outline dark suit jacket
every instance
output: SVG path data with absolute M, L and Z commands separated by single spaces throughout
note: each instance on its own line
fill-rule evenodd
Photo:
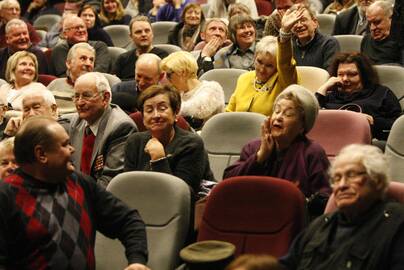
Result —
M 124 149 L 126 141 L 130 134 L 137 131 L 137 128 L 133 120 L 123 111 L 116 105 L 111 104 L 101 117 L 94 145 L 91 161 L 91 174 L 101 185 L 106 186 L 112 178 L 123 171 L 124 159 Z M 87 124 L 85 120 L 79 118 L 77 113 L 72 116 L 70 124 L 69 132 L 71 143 L 76 150 L 73 154 L 73 162 L 77 170 L 80 170 L 83 136 L 85 128 Z M 102 168 L 98 168 L 95 164 L 99 164 L 102 160 Z
M 354 7 L 344 11 L 340 13 L 336 16 L 334 27 L 332 36 L 333 35 L 338 35 L 355 34 L 356 29 L 359 19 L 359 13 L 358 9 L 355 5 Z

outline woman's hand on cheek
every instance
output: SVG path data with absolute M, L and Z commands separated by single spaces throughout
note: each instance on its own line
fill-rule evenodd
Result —
M 147 143 L 144 150 L 145 150 L 145 152 L 149 154 L 151 158 L 151 160 L 156 160 L 165 157 L 165 154 L 164 147 L 161 142 L 157 139 L 155 138 L 151 138 Z

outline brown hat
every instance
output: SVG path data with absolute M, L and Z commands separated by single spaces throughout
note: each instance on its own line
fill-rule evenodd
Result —
M 193 244 L 189 245 L 181 250 L 180 255 L 182 259 L 186 264 L 188 270 L 197 270 L 201 269 L 218 270 L 224 270 L 227 265 L 234 259 L 235 246 L 233 244 L 222 241 L 211 240 L 205 241 L 197 242 Z

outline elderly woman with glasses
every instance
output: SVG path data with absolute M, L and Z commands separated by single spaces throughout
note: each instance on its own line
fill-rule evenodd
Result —
M 202 81 L 198 80 L 197 75 L 198 66 L 194 57 L 189 52 L 180 51 L 171 54 L 162 60 L 161 65 L 161 70 L 165 72 L 168 80 L 180 94 L 182 102 L 179 114 L 185 118 L 194 129 L 198 129 L 211 117 L 216 114 L 224 111 L 224 93 L 220 84 L 214 81 Z
M 402 269 L 404 262 L 403 252 L 404 228 L 404 208 L 402 204 L 389 201 L 384 197 L 389 186 L 388 163 L 382 151 L 375 146 L 367 145 L 351 145 L 342 149 L 335 159 L 330 170 L 330 177 L 333 190 L 333 197 L 338 211 L 323 215 L 311 223 L 307 229 L 295 239 L 287 256 L 280 261 L 288 269 L 309 269 L 313 270 L 328 269 L 362 269 L 371 270 L 384 269 L 388 270 L 397 269 Z
M 21 111 L 22 107 L 21 103 L 22 97 L 25 91 L 33 87 L 41 88 L 46 89 L 46 87 L 42 84 L 35 81 L 38 79 L 38 63 L 37 59 L 35 55 L 29 52 L 25 51 L 20 51 L 13 54 L 7 61 L 6 74 L 5 73 L 7 84 L 3 84 L 0 88 L 0 95 L 6 100 L 8 105 L 11 109 Z
M 242 74 L 238 79 L 236 88 L 230 99 L 229 103 L 225 110 L 228 112 L 241 111 L 255 112 L 267 115 L 271 114 L 274 100 L 286 87 L 297 82 L 297 78 L 296 63 L 292 57 L 291 32 L 292 28 L 300 19 L 303 15 L 303 6 L 295 10 L 287 10 L 282 19 L 281 37 L 266 36 L 256 45 L 255 49 L 254 60 L 255 70 Z M 251 35 L 248 34 L 248 29 L 243 26 L 235 31 L 235 37 L 239 44 L 242 41 L 246 41 Z M 228 55 L 229 60 L 237 55 L 232 54 Z M 244 58 L 243 63 L 246 62 Z M 236 17 L 234 16 L 231 21 Z
M 307 198 L 318 192 L 329 194 L 330 189 L 328 181 L 327 172 L 329 166 L 329 162 L 323 148 L 318 144 L 310 140 L 306 136 L 313 126 L 317 116 L 319 108 L 318 103 L 315 97 L 309 90 L 297 85 L 291 85 L 280 94 L 275 101 L 273 108 L 273 112 L 265 121 L 262 125 L 261 132 L 261 137 L 250 142 L 242 149 L 239 160 L 225 170 L 223 179 L 235 176 L 244 175 L 256 175 L 271 176 L 286 179 L 296 184 Z
M 210 169 L 207 153 L 205 151 L 202 139 L 197 135 L 177 127 L 175 119 L 181 108 L 181 98 L 179 93 L 175 90 L 168 86 L 154 85 L 141 92 L 138 101 L 138 107 L 143 116 L 143 121 L 148 131 L 132 134 L 127 141 L 125 152 L 125 171 L 153 171 L 166 173 L 174 175 L 185 181 L 191 189 L 194 195 L 198 193 L 200 186 L 202 180 L 214 180 L 213 175 Z

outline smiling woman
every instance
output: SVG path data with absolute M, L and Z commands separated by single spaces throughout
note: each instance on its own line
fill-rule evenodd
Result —
M 162 172 L 174 175 L 185 181 L 190 187 L 195 195 L 200 190 L 200 184 L 203 179 L 208 180 L 213 180 L 213 175 L 210 169 L 208 158 L 201 138 L 195 134 L 176 127 L 175 123 L 176 115 L 179 111 L 181 106 L 181 99 L 179 93 L 168 86 L 154 85 L 143 91 L 138 98 L 138 106 L 143 115 L 144 123 L 148 131 L 135 133 L 130 136 L 127 142 L 125 152 L 125 171 L 134 171 L 141 170 Z
M 21 110 L 21 103 L 22 97 L 25 91 L 33 86 L 46 89 L 44 85 L 36 82 L 38 75 L 38 64 L 37 59 L 35 55 L 29 52 L 21 51 L 17 52 L 10 57 L 7 62 L 6 75 L 6 79 L 9 84 L 3 84 L 0 88 L 0 95 L 7 100 L 8 105 L 14 110 Z

